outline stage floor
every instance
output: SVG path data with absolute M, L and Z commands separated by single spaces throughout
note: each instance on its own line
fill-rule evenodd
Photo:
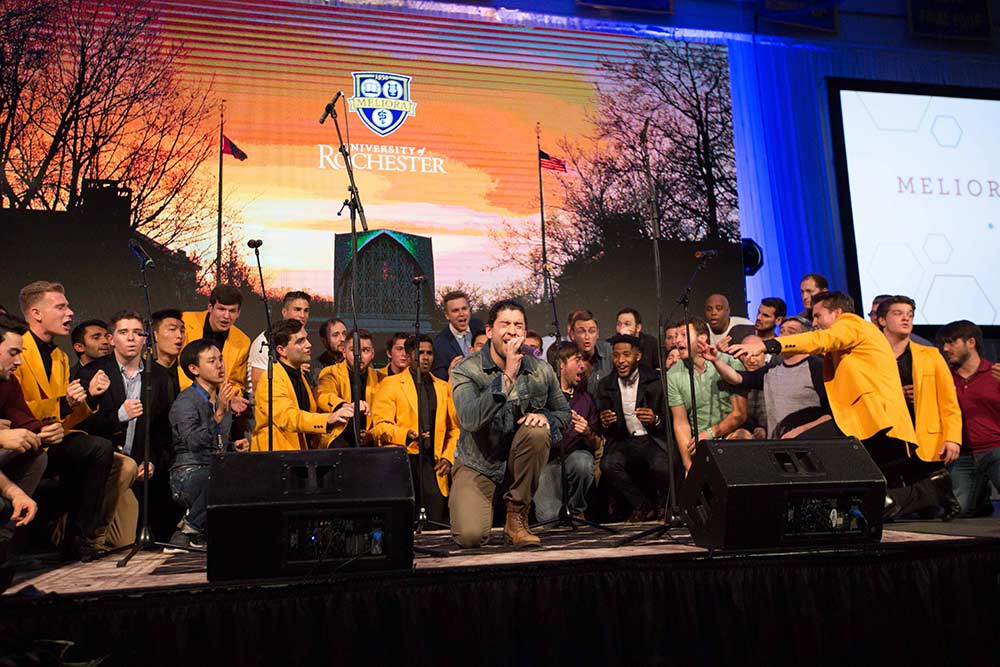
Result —
M 484 568 L 592 560 L 605 560 L 611 567 L 616 559 L 682 556 L 709 557 L 708 551 L 694 545 L 686 531 L 677 529 L 669 535 L 653 540 L 647 539 L 622 547 L 615 546 L 619 540 L 657 524 L 613 524 L 620 534 L 615 535 L 585 526 L 575 531 L 564 528 L 541 529 L 537 532 L 543 538 L 543 548 L 519 550 L 502 545 L 502 529 L 494 529 L 490 545 L 477 549 L 458 549 L 446 531 L 427 531 L 415 537 L 415 545 L 448 553 L 447 557 L 416 555 L 413 568 L 419 572 L 443 571 L 456 568 Z M 33 571 L 20 573 L 4 596 L 89 595 L 114 594 L 140 590 L 212 586 L 206 575 L 205 554 L 165 554 L 158 550 L 139 553 L 125 568 L 116 567 L 121 555 L 86 563 L 75 563 L 59 566 L 41 566 Z M 958 520 L 948 523 L 937 521 L 916 521 L 885 524 L 881 547 L 902 548 L 955 541 L 956 545 L 980 538 L 1000 538 L 1000 518 Z M 815 553 L 834 553 L 858 546 L 808 550 Z M 772 555 L 803 552 L 795 550 L 763 552 Z

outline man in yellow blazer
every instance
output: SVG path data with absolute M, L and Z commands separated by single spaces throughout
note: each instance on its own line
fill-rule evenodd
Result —
M 113 444 L 106 439 L 71 430 L 97 409 L 100 397 L 110 386 L 110 378 L 100 370 L 84 388 L 79 380 L 69 381 L 69 358 L 54 342 L 56 337 L 69 335 L 73 315 L 63 287 L 60 283 L 37 281 L 24 287 L 19 294 L 20 307 L 30 330 L 23 338 L 22 364 L 14 372 L 29 410 L 43 424 L 42 445 L 48 447 L 48 475 L 57 475 L 78 492 L 74 500 L 74 524 L 68 526 L 64 544 L 67 554 L 75 558 L 87 559 L 98 554 L 105 546 L 105 538 L 117 500 L 113 476 L 122 470 L 120 465 L 114 471 L 115 453 Z M 135 474 L 134 463 L 131 470 L 121 472 Z
M 361 416 L 365 418 L 361 429 L 360 438 L 356 438 L 354 432 L 353 419 L 346 424 L 332 429 L 332 447 L 358 446 L 371 446 L 375 444 L 371 434 L 372 420 L 370 408 L 380 381 L 378 374 L 370 365 L 374 357 L 374 350 L 372 334 L 361 328 L 358 332 L 361 352 L 359 371 L 360 379 L 363 389 L 360 405 Z M 346 403 L 353 404 L 355 394 L 351 390 L 355 360 L 353 349 L 353 331 L 348 333 L 344 349 L 344 361 L 322 369 L 317 382 L 317 400 L 320 410 L 333 412 Z
M 962 416 L 952 376 L 944 357 L 936 348 L 918 344 L 911 339 L 915 306 L 913 299 L 903 295 L 895 295 L 883 300 L 878 306 L 876 318 L 895 356 L 907 406 L 914 423 L 917 440 L 916 456 L 926 464 L 911 466 L 909 483 L 928 477 L 939 481 L 948 475 L 942 466 L 952 464 L 960 454 L 963 427 Z M 961 505 L 952 492 L 945 495 L 945 518 L 950 519 L 961 514 Z
M 227 285 L 219 285 L 210 293 L 207 311 L 187 311 L 182 314 L 187 343 L 204 338 L 211 340 L 222 350 L 226 373 L 226 381 L 233 386 L 237 394 L 231 402 L 234 414 L 239 414 L 246 409 L 247 363 L 251 342 L 248 336 L 235 325 L 240 313 L 242 302 L 242 294 L 234 287 Z M 184 373 L 179 373 L 180 390 L 185 389 L 193 383 Z
M 417 339 L 411 338 L 406 341 L 406 351 L 412 361 L 409 371 L 394 374 L 381 381 L 372 406 L 372 434 L 377 446 L 403 446 L 407 448 L 419 506 L 423 506 L 430 521 L 448 525 L 447 499 L 450 487 L 450 474 L 459 435 L 459 427 L 450 385 L 432 375 L 433 357 L 433 341 L 429 335 L 422 335 Z M 417 388 L 417 376 L 421 381 L 419 395 Z M 414 355 L 414 342 L 419 348 Z
M 311 347 L 303 322 L 295 319 L 280 320 L 272 327 L 272 334 L 278 363 L 273 366 L 273 427 L 273 450 L 296 451 L 325 447 L 331 439 L 329 435 L 334 428 L 342 428 L 353 413 L 353 407 L 349 405 L 329 413 L 319 412 L 310 388 L 303 375 L 302 365 L 309 362 Z M 268 379 L 265 374 L 259 381 L 257 399 L 255 403 L 255 423 L 251 447 L 252 451 L 268 451 L 270 416 L 268 410 Z
M 894 356 L 887 340 L 875 325 L 854 314 L 854 300 L 840 292 L 821 292 L 811 297 L 813 321 L 816 331 L 730 346 L 729 351 L 737 356 L 762 352 L 773 354 L 823 354 L 825 384 L 835 424 L 840 433 L 860 439 L 886 477 L 888 488 L 885 515 L 890 517 L 934 506 L 945 508 L 945 519 L 950 518 L 947 508 L 950 504 L 950 480 L 946 474 L 935 480 L 927 479 L 911 486 L 902 486 L 904 473 L 911 465 L 911 456 L 919 441 L 908 409 Z M 816 429 L 802 433 L 801 438 L 817 437 Z

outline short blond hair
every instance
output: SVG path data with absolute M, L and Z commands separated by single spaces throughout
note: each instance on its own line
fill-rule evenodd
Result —
M 19 293 L 19 301 L 22 313 L 27 316 L 29 310 L 35 305 L 42 300 L 47 293 L 54 292 L 65 294 L 65 289 L 62 284 L 48 281 L 35 281 L 22 288 Z

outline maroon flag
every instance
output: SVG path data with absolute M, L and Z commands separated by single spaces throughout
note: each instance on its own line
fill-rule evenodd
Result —
M 543 169 L 547 169 L 567 173 L 567 167 L 565 161 L 551 156 L 542 150 L 538 150 L 538 154 L 540 165 Z
M 222 139 L 222 153 L 231 155 L 238 160 L 243 161 L 247 159 L 247 154 L 238 147 L 227 137 L 223 134 Z

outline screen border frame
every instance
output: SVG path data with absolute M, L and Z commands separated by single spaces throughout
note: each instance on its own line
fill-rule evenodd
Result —
M 843 120 L 840 95 L 844 91 L 873 92 L 1000 101 L 1000 88 L 985 88 L 949 85 L 826 76 L 830 121 L 831 144 L 833 152 L 836 191 L 849 295 L 855 300 L 856 307 L 865 310 L 862 298 L 859 263 L 851 198 Z M 914 332 L 932 340 L 937 330 L 946 322 L 914 325 Z M 984 338 L 1000 339 L 1000 325 L 994 324 L 983 325 L 976 322 L 983 331 Z M 867 318 L 867 312 L 859 314 Z

